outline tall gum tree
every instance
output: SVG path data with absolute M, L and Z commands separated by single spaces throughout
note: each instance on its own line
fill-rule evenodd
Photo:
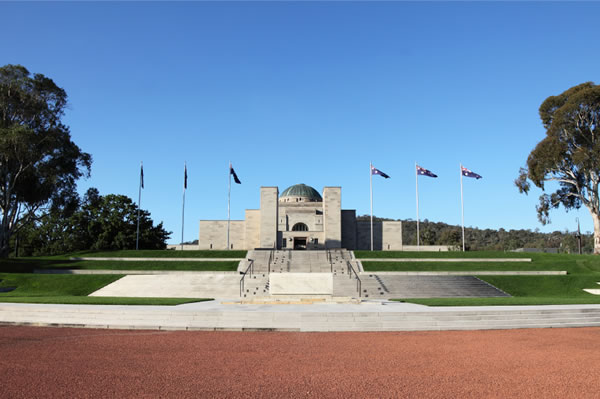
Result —
M 0 257 L 8 256 L 10 249 L 9 245 L 11 236 L 42 213 L 45 207 L 59 206 L 69 201 L 75 191 L 77 179 L 83 176 L 89 176 L 92 160 L 90 155 L 82 151 L 71 139 L 69 128 L 61 122 L 67 102 L 67 93 L 50 79 L 41 74 L 31 75 L 27 69 L 19 65 L 6 65 L 0 68 Z
M 559 95 L 549 97 L 540 105 L 539 113 L 547 135 L 529 154 L 526 167 L 520 169 L 520 173 L 515 183 L 521 193 L 529 193 L 531 183 L 545 191 L 545 182 L 554 181 L 558 183 L 558 189 L 551 193 L 544 192 L 539 199 L 539 203 L 536 207 L 538 218 L 543 225 L 550 222 L 549 211 L 562 205 L 566 209 L 578 209 L 583 205 L 590 211 L 594 225 L 594 254 L 600 254 L 600 201 L 599 196 L 600 172 L 600 86 L 588 82 L 572 87 Z

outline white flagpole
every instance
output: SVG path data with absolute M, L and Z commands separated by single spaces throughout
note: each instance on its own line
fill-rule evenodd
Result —
M 463 189 L 463 179 L 462 166 L 462 162 L 460 165 L 460 177 L 461 197 L 461 213 L 462 233 L 462 249 L 464 253 L 465 251 L 465 239 L 464 218 L 464 210 Z
M 230 247 L 230 203 L 231 183 L 231 171 L 232 165 L 230 160 L 229 165 L 229 169 L 228 174 L 229 178 L 228 187 L 228 213 L 227 234 L 227 248 L 229 251 Z
M 370 225 L 370 248 L 372 252 L 373 250 L 373 201 L 372 180 L 372 162 L 370 162 L 370 167 L 369 171 L 370 177 L 370 208 L 371 212 Z
M 140 219 L 141 199 L 142 180 L 143 178 L 143 161 L 141 161 L 140 176 L 139 191 L 138 202 L 137 223 L 136 244 L 136 250 L 140 249 L 139 248 L 139 229 Z
M 184 235 L 184 221 L 185 201 L 186 188 L 187 180 L 187 166 L 185 162 L 184 163 L 184 182 L 183 193 L 182 214 L 182 222 L 181 243 L 181 248 L 183 251 Z
M 418 184 L 418 177 L 417 164 L 415 161 L 416 186 L 416 201 L 417 221 L 417 245 L 419 251 L 420 249 L 420 244 L 419 223 L 419 205 Z

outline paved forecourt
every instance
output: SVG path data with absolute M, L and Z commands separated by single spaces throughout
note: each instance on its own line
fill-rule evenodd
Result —
M 174 306 L 65 305 L 0 303 L 0 325 L 25 325 L 100 328 L 172 330 L 267 330 L 290 331 L 399 331 L 503 329 L 600 326 L 600 305 L 505 306 L 459 307 L 429 307 L 415 304 L 391 302 L 380 300 L 364 301 L 360 303 L 316 303 L 299 305 L 244 304 L 219 299 L 212 301 Z

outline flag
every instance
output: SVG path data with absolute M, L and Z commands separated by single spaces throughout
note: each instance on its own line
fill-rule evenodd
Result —
M 428 176 L 430 177 L 437 178 L 438 176 L 430 171 L 417 165 L 416 168 L 417 174 L 420 175 Z
M 240 184 L 241 184 L 241 182 L 238 177 L 232 166 L 230 164 L 230 175 L 232 175 L 234 179 L 235 183 Z
M 379 175 L 383 177 L 384 178 L 390 178 L 390 176 L 383 172 L 377 169 L 373 166 L 371 164 L 371 174 L 374 175 Z
M 479 179 L 483 177 L 479 175 L 466 168 L 463 166 L 461 166 L 461 172 L 463 176 L 468 177 Z
M 184 189 L 187 189 L 187 166 L 188 165 L 184 164 Z
M 141 186 L 142 190 L 144 187 L 144 178 L 143 167 L 143 163 L 141 166 L 140 178 Z

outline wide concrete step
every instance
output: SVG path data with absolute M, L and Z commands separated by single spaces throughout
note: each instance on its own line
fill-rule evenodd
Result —
M 107 328 L 194 329 L 267 329 L 309 331 L 396 331 L 453 330 L 532 328 L 600 326 L 600 309 L 579 309 L 575 308 L 539 310 L 490 310 L 402 312 L 379 311 L 363 312 L 308 312 L 296 311 L 185 311 L 180 308 L 146 307 L 94 306 L 0 304 L 0 324 L 58 325 L 63 326 Z M 269 306 L 266 302 L 261 303 L 259 299 L 257 305 Z

